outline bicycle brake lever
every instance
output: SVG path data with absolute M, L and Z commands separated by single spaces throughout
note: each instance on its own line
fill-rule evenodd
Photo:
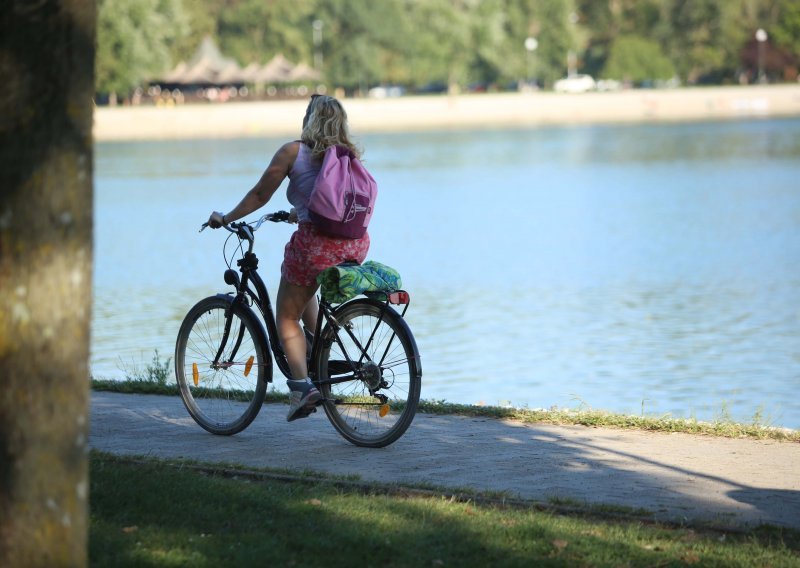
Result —
M 199 232 L 202 232 L 204 229 L 208 227 L 208 223 L 207 222 L 202 224 L 200 229 Z

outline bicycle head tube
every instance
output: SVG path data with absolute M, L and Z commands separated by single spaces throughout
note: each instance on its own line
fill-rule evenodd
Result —
M 238 260 L 237 264 L 242 272 L 253 270 L 257 270 L 258 266 L 258 259 L 255 253 L 248 251 L 244 253 L 243 258 Z

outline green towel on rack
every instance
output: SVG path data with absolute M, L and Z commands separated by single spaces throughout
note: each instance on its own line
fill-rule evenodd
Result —
M 397 270 L 375 261 L 367 261 L 361 265 L 355 264 L 343 264 L 331 267 L 323 271 L 317 278 L 317 282 L 320 286 L 323 300 L 332 303 L 342 303 L 361 294 L 378 299 L 385 299 L 387 294 L 402 288 L 401 278 Z

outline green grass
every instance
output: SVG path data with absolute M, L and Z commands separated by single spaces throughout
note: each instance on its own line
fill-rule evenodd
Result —
M 488 417 L 521 421 L 525 423 L 544 423 L 560 425 L 578 425 L 667 432 L 677 432 L 735 438 L 742 437 L 800 442 L 800 431 L 765 426 L 757 420 L 758 415 L 751 424 L 733 422 L 726 414 L 712 422 L 704 422 L 693 419 L 674 418 L 667 416 L 660 417 L 625 415 L 587 408 L 574 410 L 566 409 L 535 410 L 498 407 L 461 405 L 438 401 L 421 401 L 419 411 L 424 413 L 443 414 L 453 414 Z
M 150 362 L 145 363 L 144 368 L 135 362 L 126 363 L 120 359 L 119 369 L 123 371 L 125 378 L 124 382 L 142 386 L 159 386 L 166 387 L 170 382 L 174 383 L 173 378 L 173 370 L 171 364 L 171 358 L 168 358 L 164 361 L 161 360 L 158 350 L 156 349 Z
M 764 529 L 748 534 L 695 530 L 634 521 L 614 521 L 585 514 L 567 515 L 531 508 L 478 503 L 478 499 L 459 500 L 445 494 L 385 492 L 351 488 L 337 479 L 299 478 L 290 481 L 189 467 L 185 464 L 141 459 L 133 461 L 94 452 L 91 456 L 90 562 L 94 566 L 190 566 L 195 567 L 252 566 L 599 566 L 798 566 L 800 537 L 797 532 Z

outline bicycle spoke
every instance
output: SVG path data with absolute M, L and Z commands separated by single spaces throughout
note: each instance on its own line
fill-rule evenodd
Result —
M 345 438 L 358 445 L 381 446 L 393 442 L 402 434 L 411 422 L 419 396 L 419 378 L 414 370 L 416 362 L 407 337 L 398 333 L 407 333 L 391 316 L 372 303 L 353 303 L 344 313 L 336 313 L 337 320 L 348 327 L 323 350 L 324 371 L 342 371 L 341 361 L 351 360 L 353 364 L 348 371 L 352 376 L 339 376 L 328 382 L 327 378 L 336 373 L 330 372 L 321 378 L 321 387 L 327 399 L 325 410 L 334 425 Z M 379 358 L 385 358 L 384 364 L 378 364 Z
M 205 429 L 217 434 L 230 434 L 238 432 L 249 424 L 258 412 L 266 388 L 265 373 L 271 373 L 271 362 L 263 353 L 264 348 L 255 341 L 257 320 L 247 308 L 232 309 L 227 300 L 214 297 L 202 301 L 189 312 L 181 328 L 176 349 L 176 371 L 183 401 L 193 418 Z M 220 354 L 220 347 L 224 336 L 226 315 L 231 309 L 231 331 Z M 194 381 L 194 367 L 197 368 L 197 385 Z M 213 363 L 219 352 L 219 362 Z M 235 360 L 231 355 L 236 348 Z

